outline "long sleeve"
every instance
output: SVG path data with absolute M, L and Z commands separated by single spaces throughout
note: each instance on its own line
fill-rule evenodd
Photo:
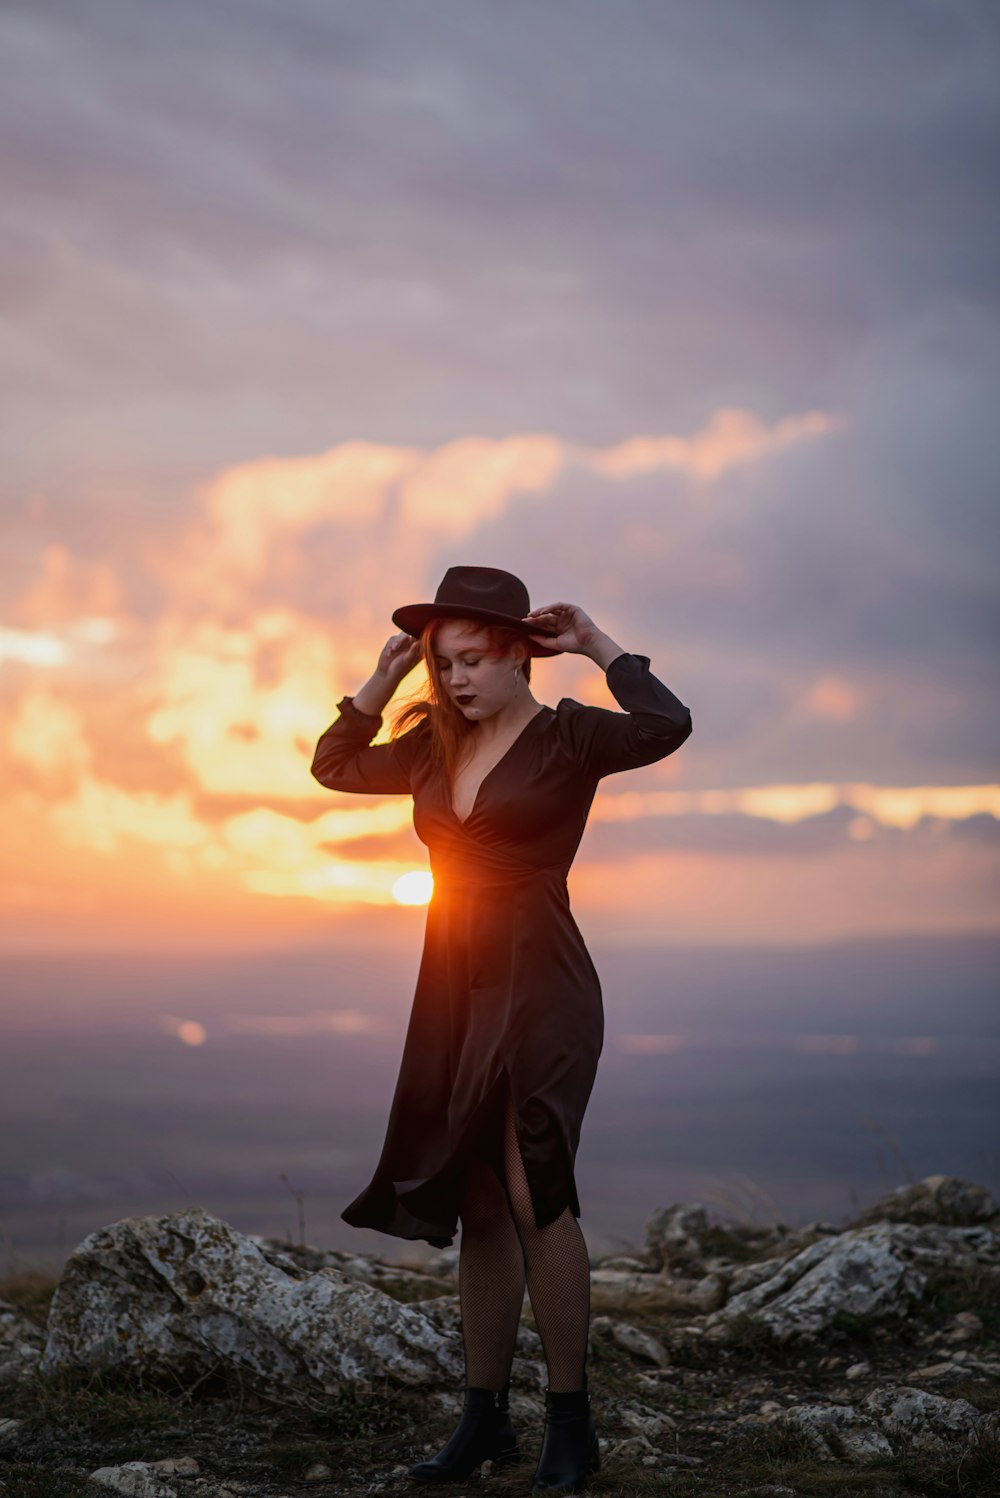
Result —
M 381 715 L 369 715 L 355 708 L 352 697 L 346 696 L 336 705 L 340 715 L 324 732 L 318 740 L 311 767 L 311 774 L 321 784 L 336 791 L 378 794 L 409 793 L 411 789 L 411 770 L 419 745 L 418 740 L 426 734 L 428 727 L 426 719 L 395 740 L 379 745 L 371 744 L 382 722 Z
M 624 711 L 619 712 L 564 699 L 571 710 L 566 716 L 566 728 L 571 754 L 584 770 L 597 778 L 660 761 L 678 749 L 692 732 L 691 712 L 650 670 L 650 657 L 626 652 L 615 658 L 605 670 L 608 687 Z

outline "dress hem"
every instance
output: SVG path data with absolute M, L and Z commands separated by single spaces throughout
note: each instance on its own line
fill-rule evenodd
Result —
M 339 1216 L 353 1227 L 367 1228 L 411 1241 L 420 1239 L 438 1248 L 451 1246 L 459 1229 L 459 1204 L 460 1186 L 466 1165 L 475 1158 L 492 1166 L 510 1202 L 505 1170 L 502 1128 L 507 1091 L 514 1095 L 508 1066 L 502 1064 L 474 1110 L 468 1132 L 439 1168 L 426 1178 L 385 1182 L 378 1176 Z M 518 1131 L 518 1146 L 531 1198 L 535 1227 L 540 1231 L 559 1218 L 567 1207 L 578 1220 L 581 1215 L 573 1170 L 566 1157 L 565 1142 L 557 1136 L 557 1147 L 564 1175 L 560 1191 L 532 1189 L 531 1171 L 525 1159 L 520 1122 L 520 1111 L 515 1107 L 515 1127 Z M 420 1201 L 436 1198 L 448 1191 L 455 1208 L 453 1227 L 421 1216 Z M 371 1198 L 378 1197 L 382 1210 L 371 1211 Z M 499 1087 L 502 1080 L 506 1080 L 506 1088 Z

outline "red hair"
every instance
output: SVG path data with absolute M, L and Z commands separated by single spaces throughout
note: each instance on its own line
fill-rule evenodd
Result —
M 449 785 L 451 785 L 466 739 L 476 726 L 466 719 L 442 681 L 437 655 L 436 640 L 441 627 L 447 620 L 442 616 L 435 616 L 425 625 L 420 635 L 421 653 L 429 678 L 431 698 L 417 698 L 405 703 L 394 719 L 390 737 L 396 739 L 417 720 L 429 719 L 432 739 L 432 757 L 439 765 L 443 764 Z M 483 654 L 507 655 L 515 643 L 525 648 L 520 667 L 526 681 L 530 682 L 530 643 L 522 633 L 510 627 L 470 620 L 489 641 Z

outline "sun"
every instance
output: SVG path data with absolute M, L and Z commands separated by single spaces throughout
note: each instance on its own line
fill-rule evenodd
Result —
M 429 871 L 421 870 L 413 870 L 402 875 L 392 884 L 392 894 L 398 903 L 412 906 L 425 905 L 430 901 L 433 891 L 433 877 Z

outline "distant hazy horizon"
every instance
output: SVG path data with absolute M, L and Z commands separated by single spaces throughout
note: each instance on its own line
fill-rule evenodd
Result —
M 338 1213 L 366 1182 L 378 1159 L 418 960 L 340 946 L 247 957 L 107 955 L 5 958 L 0 965 L 4 1046 L 0 1066 L 0 1267 L 55 1266 L 87 1232 L 127 1215 L 167 1212 L 196 1202 L 245 1231 L 298 1236 L 295 1191 L 303 1194 L 307 1240 L 327 1246 L 422 1259 L 431 1248 L 348 1227 Z M 1000 1018 L 994 998 L 999 942 L 977 937 L 855 941 L 809 949 L 593 949 L 604 991 L 607 1038 L 576 1161 L 584 1231 L 593 1252 L 642 1241 L 643 1224 L 655 1206 L 698 1199 L 722 1215 L 797 1223 L 820 1217 L 839 1223 L 894 1185 L 932 1173 L 964 1174 L 997 1191 L 1000 1180 Z

